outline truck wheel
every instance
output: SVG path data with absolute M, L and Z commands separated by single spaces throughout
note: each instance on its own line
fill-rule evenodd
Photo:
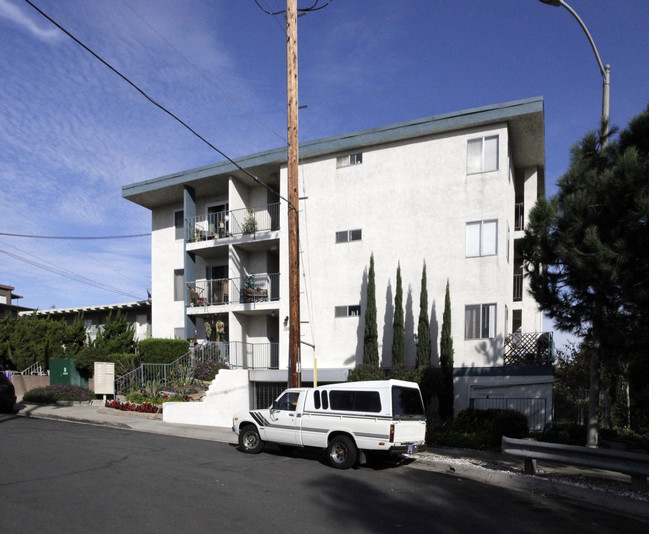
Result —
M 252 425 L 249 425 L 240 430 L 238 442 L 240 447 L 243 452 L 251 454 L 257 454 L 263 449 L 264 443 L 261 438 L 256 427 Z
M 353 466 L 356 461 L 358 452 L 354 443 L 349 437 L 342 435 L 333 438 L 330 442 L 327 451 L 329 458 L 330 465 L 338 469 L 347 469 Z

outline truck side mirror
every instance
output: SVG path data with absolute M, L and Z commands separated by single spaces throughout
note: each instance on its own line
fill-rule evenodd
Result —
M 279 405 L 277 401 L 275 399 L 272 403 L 271 408 L 273 410 L 279 410 Z

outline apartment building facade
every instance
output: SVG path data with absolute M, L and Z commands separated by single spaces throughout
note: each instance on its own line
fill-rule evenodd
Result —
M 519 245 L 526 217 L 537 198 L 544 195 L 544 119 L 542 98 L 533 98 L 431 117 L 300 144 L 300 174 L 301 360 L 302 382 L 313 382 L 316 367 L 318 383 L 341 381 L 362 361 L 367 278 L 371 254 L 374 258 L 380 359 L 382 367 L 390 367 L 397 267 L 401 268 L 406 336 L 406 364 L 414 367 L 422 268 L 426 263 L 433 366 L 437 364 L 446 284 L 450 285 L 454 350 L 456 410 L 470 406 L 495 407 L 498 399 L 543 399 L 544 423 L 550 419 L 552 394 L 551 334 L 542 332 L 542 315 L 525 287 Z M 267 401 L 262 392 L 286 385 L 288 370 L 288 227 L 286 147 L 237 159 L 245 174 L 229 161 L 124 186 L 122 196 L 152 212 L 152 337 L 196 338 L 200 344 L 216 346 L 228 359 L 232 367 L 246 371 L 251 407 Z

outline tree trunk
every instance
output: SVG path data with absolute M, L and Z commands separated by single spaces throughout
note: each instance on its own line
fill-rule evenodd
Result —
M 593 348 L 591 353 L 590 372 L 590 380 L 589 403 L 588 415 L 587 436 L 587 446 L 593 448 L 597 448 L 598 444 L 599 414 L 599 391 L 600 357 L 601 344 L 598 341 Z

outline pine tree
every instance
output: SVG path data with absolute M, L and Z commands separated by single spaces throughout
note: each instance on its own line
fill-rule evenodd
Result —
M 393 325 L 392 363 L 393 368 L 401 366 L 405 366 L 405 328 L 403 302 L 403 292 L 400 265 L 399 263 L 397 271 L 397 276 L 395 298 L 395 307 Z
M 442 393 L 439 399 L 439 410 L 440 418 L 444 421 L 452 421 L 454 410 L 454 390 L 453 379 L 454 353 L 451 324 L 451 310 L 450 285 L 447 280 L 440 344 L 440 363 L 443 379 Z
M 364 341 L 363 348 L 363 365 L 370 365 L 378 367 L 379 362 L 378 349 L 378 338 L 377 317 L 374 260 L 373 254 L 371 254 L 367 285 L 367 299 L 365 314 Z
M 649 217 L 649 107 L 644 113 L 635 118 L 617 140 L 609 139 L 606 145 L 604 134 L 591 133 L 573 147 L 569 170 L 558 181 L 559 192 L 549 200 L 539 199 L 531 212 L 524 242 L 523 253 L 531 291 L 540 307 L 559 329 L 581 336 L 591 349 L 588 431 L 588 446 L 596 446 L 599 426 L 599 390 L 602 367 L 612 369 L 616 366 L 626 373 L 632 359 L 646 358 L 646 346 L 649 339 L 649 277 L 646 266 L 649 262 L 649 233 L 646 228 Z
M 431 342 L 428 309 L 427 275 L 425 261 L 424 263 L 421 282 L 420 305 L 420 310 L 418 322 L 416 356 L 416 364 L 417 368 L 422 368 L 430 365 L 431 351 Z

